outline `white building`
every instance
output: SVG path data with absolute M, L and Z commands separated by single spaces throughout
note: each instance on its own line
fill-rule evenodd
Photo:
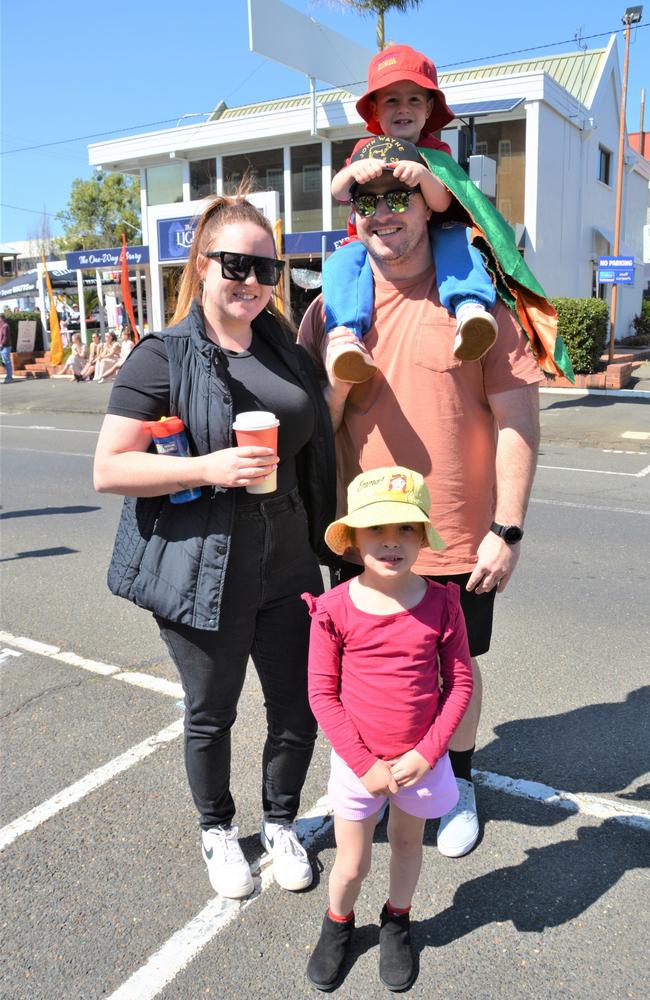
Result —
M 549 296 L 587 297 L 598 294 L 609 298 L 609 288 L 596 285 L 596 259 L 613 253 L 621 80 L 615 37 L 605 48 L 442 73 L 440 83 L 457 118 L 443 136 L 457 149 L 459 131 L 472 137 L 474 153 L 490 155 L 497 163 L 496 205 L 514 229 L 526 259 Z M 200 213 L 205 196 L 232 190 L 247 170 L 252 171 L 256 190 L 277 192 L 276 204 L 282 217 L 285 254 L 293 266 L 319 265 L 324 236 L 328 250 L 345 223 L 348 209 L 331 201 L 331 175 L 342 166 L 356 139 L 367 134 L 355 110 L 355 97 L 340 89 L 318 92 L 314 109 L 309 94 L 228 109 L 222 102 L 206 122 L 90 145 L 89 164 L 108 170 L 139 175 L 141 184 L 143 243 L 150 246 L 148 293 L 150 329 L 159 329 L 174 310 L 179 265 L 186 259 L 193 232 L 192 218 Z M 616 335 L 627 336 L 633 316 L 639 312 L 643 287 L 643 226 L 647 214 L 650 165 L 626 143 L 620 253 L 635 257 L 635 285 L 619 287 Z M 305 294 L 292 281 L 290 288 L 292 302 L 300 313 Z

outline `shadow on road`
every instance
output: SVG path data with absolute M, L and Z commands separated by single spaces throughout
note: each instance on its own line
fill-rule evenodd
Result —
M 547 928 L 557 927 L 576 919 L 613 887 L 628 870 L 650 867 L 647 833 L 627 827 L 613 819 L 607 819 L 596 827 L 580 827 L 573 839 L 526 850 L 527 858 L 519 864 L 503 867 L 462 883 L 456 891 L 452 905 L 429 919 L 413 923 L 414 940 L 420 949 L 444 946 L 486 925 L 509 922 L 520 932 L 541 932 Z M 516 822 L 529 823 L 531 810 L 548 814 L 548 807 L 510 800 L 509 807 L 510 818 Z
M 92 512 L 102 509 L 100 506 L 85 506 L 79 505 L 77 506 L 53 507 L 8 511 L 0 513 L 0 520 L 6 520 L 8 519 L 57 514 L 78 514 Z
M 576 793 L 614 793 L 624 790 L 636 779 L 650 772 L 650 743 L 647 738 L 647 726 L 650 715 L 650 686 L 645 686 L 629 693 L 624 701 L 593 704 L 553 716 L 515 720 L 494 727 L 496 738 L 474 754 L 474 766 L 478 769 L 492 770 L 504 775 L 542 782 L 553 787 Z M 631 793 L 636 801 L 650 800 L 650 787 L 646 783 Z
M 16 561 L 17 560 L 31 558 L 39 558 L 79 553 L 79 551 L 65 546 L 59 546 L 46 549 L 34 550 L 30 550 L 22 552 L 18 552 L 15 556 L 7 557 L 0 559 L 0 562 Z

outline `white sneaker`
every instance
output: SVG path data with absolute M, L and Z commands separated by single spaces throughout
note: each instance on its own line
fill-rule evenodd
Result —
M 440 853 L 447 857 L 460 857 L 468 853 L 474 847 L 479 835 L 479 826 L 476 807 L 475 793 L 473 783 L 461 778 L 455 778 L 459 791 L 459 800 L 455 807 L 441 818 L 437 836 L 437 846 Z
M 477 360 L 481 357 L 494 345 L 498 332 L 498 327 L 494 318 L 481 304 L 470 302 L 459 307 L 456 313 L 457 322 L 453 353 L 460 361 L 472 361 Z
M 237 899 L 247 896 L 253 891 L 254 885 L 249 865 L 242 852 L 238 840 L 238 828 L 234 826 L 216 826 L 202 832 L 202 853 L 207 866 L 211 885 L 216 892 L 225 897 Z
M 272 855 L 275 879 L 282 888 L 292 891 L 298 891 L 306 888 L 312 883 L 313 877 L 312 869 L 306 852 L 300 843 L 292 824 L 279 824 L 263 821 L 260 837 L 262 846 Z

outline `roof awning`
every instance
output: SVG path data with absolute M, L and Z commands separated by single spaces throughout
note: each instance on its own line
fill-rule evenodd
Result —
M 475 117 L 488 115 L 498 113 L 506 113 L 512 111 L 525 101 L 523 97 L 521 98 L 497 99 L 489 101 L 482 101 L 470 102 L 462 104 L 455 104 L 451 109 L 456 118 L 467 117 Z
M 614 245 L 615 239 L 613 231 L 599 225 L 594 225 L 592 231 L 605 239 L 608 243 L 610 248 L 608 252 L 613 255 L 614 249 Z M 635 267 L 643 264 L 642 259 L 636 254 L 632 248 L 621 239 L 619 243 L 619 256 L 634 258 Z

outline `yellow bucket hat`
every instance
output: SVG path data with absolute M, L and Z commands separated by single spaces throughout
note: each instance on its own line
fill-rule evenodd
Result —
M 422 476 L 418 473 L 403 467 L 385 467 L 370 470 L 359 475 L 350 483 L 347 493 L 348 513 L 329 525 L 325 533 L 325 542 L 336 554 L 341 555 L 350 547 L 349 528 L 365 528 L 378 525 L 411 522 L 424 524 L 427 545 L 436 552 L 447 547 L 429 520 L 430 494 Z

